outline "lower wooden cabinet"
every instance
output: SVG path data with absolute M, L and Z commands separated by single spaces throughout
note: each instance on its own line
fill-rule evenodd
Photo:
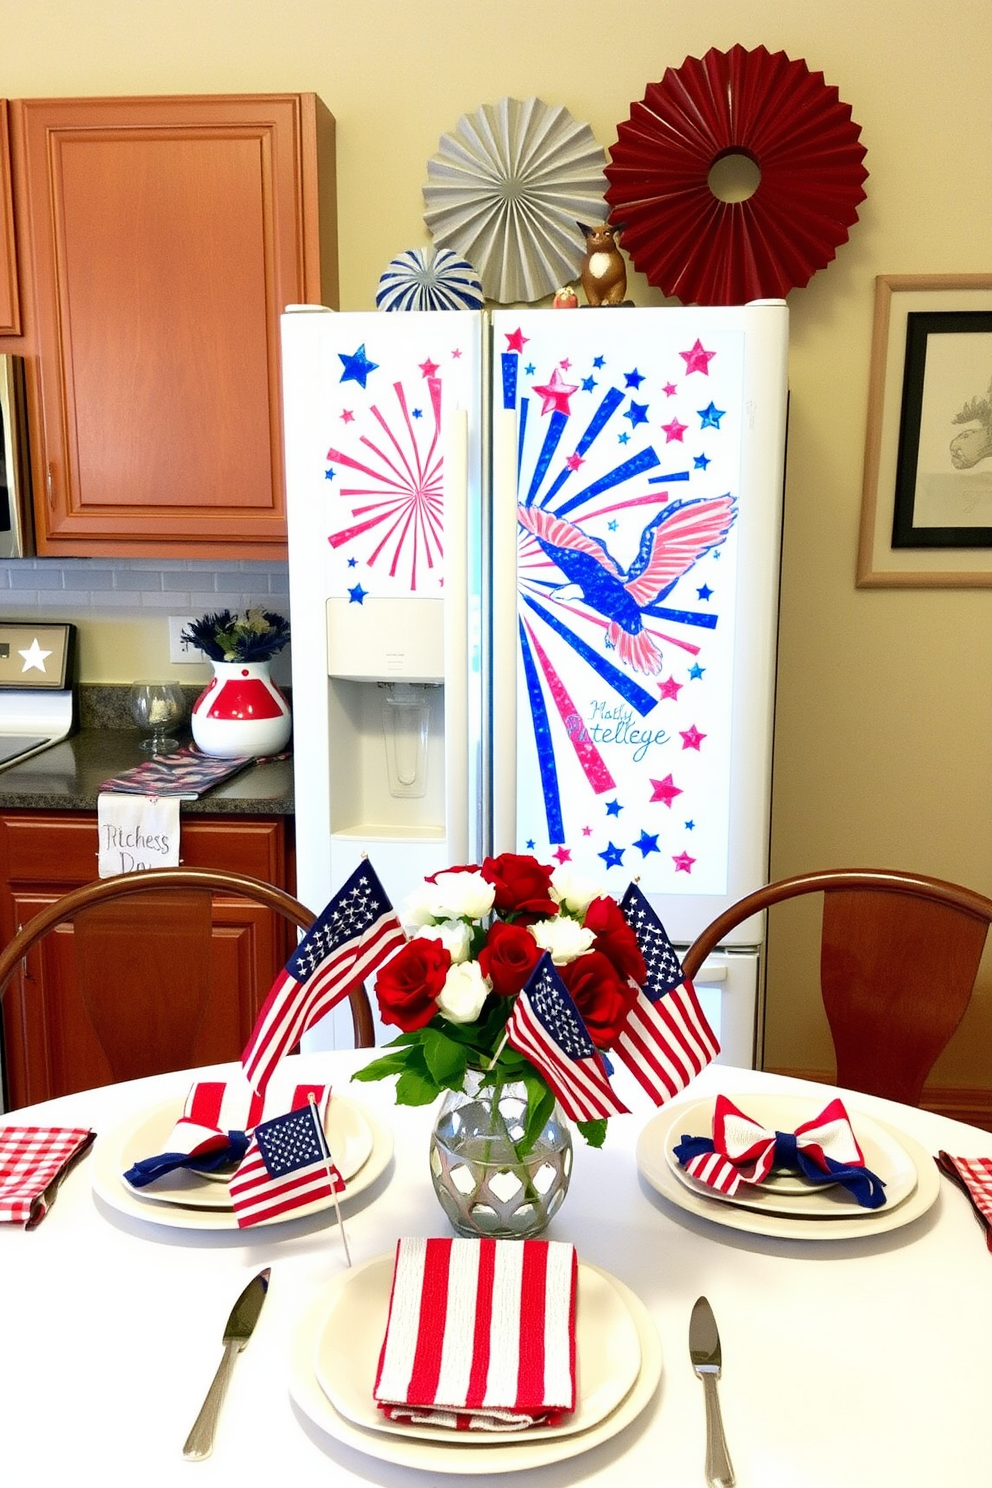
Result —
M 100 977 L 101 1014 L 134 1019 L 135 1001 L 141 1005 L 140 1019 L 154 1020 L 163 999 L 192 998 L 190 1065 L 200 1065 L 238 1057 L 274 977 L 289 956 L 296 934 L 278 915 L 238 899 L 215 896 L 212 903 L 209 966 L 192 965 L 196 909 L 130 935 L 126 916 L 112 956 L 104 956 L 88 973 Z M 5 1104 L 8 1110 L 108 1082 L 114 1078 L 82 996 L 78 970 L 85 948 L 68 925 L 47 936 L 34 950 L 23 973 L 11 981 L 3 1002 Z M 72 889 L 97 877 L 96 815 L 25 812 L 0 813 L 0 930 L 4 943 L 43 907 Z M 290 821 L 280 817 L 200 817 L 183 819 L 181 857 L 184 865 L 245 873 L 293 892 Z M 201 995 L 188 991 L 189 975 L 202 982 Z

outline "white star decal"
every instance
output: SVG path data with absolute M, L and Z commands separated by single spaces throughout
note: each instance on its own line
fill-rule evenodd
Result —
M 35 637 L 30 647 L 24 650 L 19 650 L 18 654 L 25 660 L 22 669 L 22 674 L 34 668 L 44 674 L 46 672 L 45 659 L 53 653 L 49 650 L 41 650 L 37 636 Z

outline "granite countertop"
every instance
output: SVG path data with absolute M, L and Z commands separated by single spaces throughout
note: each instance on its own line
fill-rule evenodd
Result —
M 78 704 L 79 730 L 42 752 L 0 770 L 0 808 L 63 811 L 96 810 L 99 787 L 104 780 L 144 762 L 149 756 L 138 746 L 143 735 L 132 725 L 128 707 L 128 686 L 83 686 L 79 688 Z M 293 759 L 288 756 L 253 765 L 194 800 L 181 802 L 182 814 L 292 815 L 294 811 Z M 183 688 L 193 702 L 201 688 Z M 178 735 L 181 743 L 191 742 L 187 728 Z

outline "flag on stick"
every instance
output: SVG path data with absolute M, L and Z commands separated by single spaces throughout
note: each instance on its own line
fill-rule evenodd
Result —
M 632 1007 L 611 1052 L 622 1060 L 658 1106 L 679 1093 L 720 1051 L 719 1043 L 710 1027 L 691 982 L 685 978 L 679 959 L 656 913 L 636 884 L 631 883 L 619 905 L 635 934 L 648 970 L 647 979 Z
M 549 954 L 545 953 L 516 999 L 505 1029 L 510 1044 L 531 1061 L 551 1086 L 567 1115 L 574 1120 L 593 1120 L 626 1113 L 628 1108 L 620 1102 L 610 1084 L 601 1060 L 571 996 L 555 969 Z
M 244 1071 L 255 1090 L 262 1094 L 276 1064 L 299 1040 L 303 1033 L 347 996 L 352 985 L 363 980 L 406 941 L 402 926 L 370 863 L 363 861 L 319 916 L 273 984 L 242 1057 Z
M 229 1185 L 232 1202 L 238 1226 L 244 1228 L 270 1220 L 291 1217 L 293 1212 L 322 1199 L 333 1198 L 336 1192 L 344 1189 L 344 1181 L 330 1159 L 315 1101 L 255 1127 L 245 1156 Z

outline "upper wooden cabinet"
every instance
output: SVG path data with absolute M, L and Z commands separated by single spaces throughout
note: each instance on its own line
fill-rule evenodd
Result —
M 7 101 L 0 99 L 0 335 L 17 334 L 20 330 L 20 317 L 15 249 Z
M 337 303 L 333 118 L 314 94 L 18 101 L 11 104 L 19 157 L 23 240 L 34 289 L 36 354 L 27 357 L 37 544 L 40 555 L 282 558 L 286 539 L 280 399 L 279 316 L 288 303 Z

